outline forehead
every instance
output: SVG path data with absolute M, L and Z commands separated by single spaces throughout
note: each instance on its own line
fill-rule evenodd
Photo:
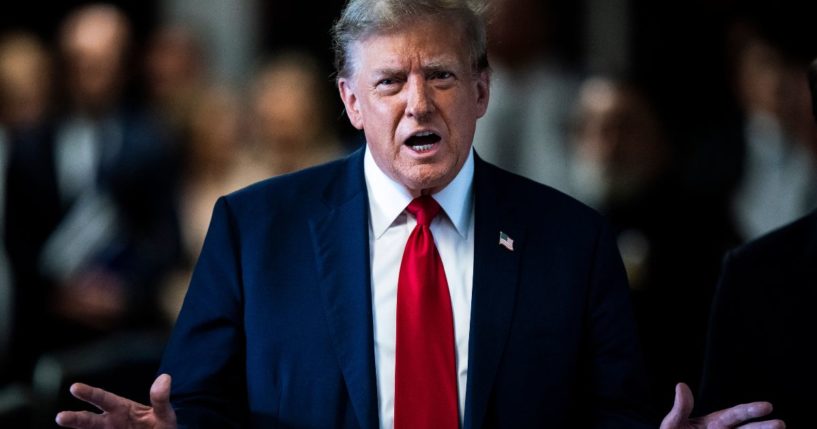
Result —
M 405 68 L 415 66 L 442 65 L 452 67 L 469 65 L 469 50 L 459 26 L 438 18 L 418 18 L 386 31 L 374 32 L 354 43 L 352 51 L 352 61 L 357 71 L 370 71 L 383 68 Z

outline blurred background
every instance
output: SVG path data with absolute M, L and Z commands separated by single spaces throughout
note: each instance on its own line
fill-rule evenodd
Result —
M 109 3 L 31 0 L 2 8 L 0 26 L 0 427 L 52 427 L 56 410 L 83 406 L 68 397 L 67 385 L 79 379 L 144 402 L 200 248 L 216 198 L 253 182 L 341 157 L 363 144 L 362 136 L 348 124 L 334 86 L 329 30 L 344 1 L 122 0 Z M 634 0 L 490 0 L 489 53 L 493 73 L 491 103 L 474 140 L 478 153 L 491 162 L 566 192 L 602 212 L 614 226 L 627 272 L 657 409 L 669 410 L 677 380 L 698 386 L 710 302 L 724 251 L 803 215 L 817 205 L 817 137 L 805 73 L 806 65 L 817 56 L 817 6 L 786 0 L 692 0 L 681 2 Z

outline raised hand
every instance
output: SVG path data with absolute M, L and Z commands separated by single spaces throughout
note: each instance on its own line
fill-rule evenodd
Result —
M 98 388 L 79 383 L 73 384 L 70 389 L 72 395 L 99 408 L 102 412 L 101 414 L 85 411 L 64 411 L 57 414 L 56 421 L 59 426 L 81 429 L 176 429 L 176 416 L 169 399 L 170 395 L 171 377 L 166 374 L 161 374 L 154 382 L 150 390 L 150 396 L 151 406 L 147 406 Z
M 772 410 L 772 405 L 767 402 L 757 402 L 742 404 L 697 418 L 690 418 L 694 403 L 694 398 L 688 386 L 680 382 L 676 387 L 676 394 L 673 408 L 662 421 L 660 429 L 725 429 L 732 428 L 755 429 L 785 429 L 785 423 L 780 420 L 769 420 L 760 422 L 744 423 L 747 421 L 768 415 Z

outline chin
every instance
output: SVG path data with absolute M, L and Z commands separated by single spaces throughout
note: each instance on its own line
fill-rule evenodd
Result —
M 442 188 L 447 184 L 445 175 L 435 171 L 431 173 L 427 172 L 425 174 L 415 175 L 406 178 L 406 184 L 410 185 L 410 189 L 417 190 L 425 190 L 432 189 L 436 191 Z

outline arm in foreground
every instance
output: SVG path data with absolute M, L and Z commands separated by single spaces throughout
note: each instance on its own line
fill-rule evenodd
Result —
M 171 376 L 162 373 L 154 382 L 150 390 L 150 396 L 151 406 L 144 405 L 98 388 L 79 383 L 73 384 L 70 389 L 72 395 L 81 400 L 91 404 L 101 410 L 101 414 L 85 411 L 63 411 L 56 415 L 56 423 L 60 426 L 81 429 L 105 429 L 109 428 L 144 429 L 176 429 L 176 415 L 170 403 Z
M 732 428 L 755 429 L 785 429 L 785 423 L 780 420 L 774 420 L 746 423 L 748 421 L 768 415 L 772 410 L 772 405 L 767 402 L 755 402 L 738 405 L 711 413 L 702 417 L 690 418 L 694 403 L 693 396 L 688 386 L 680 382 L 676 387 L 675 401 L 672 409 L 662 421 L 660 429 L 725 429 Z

